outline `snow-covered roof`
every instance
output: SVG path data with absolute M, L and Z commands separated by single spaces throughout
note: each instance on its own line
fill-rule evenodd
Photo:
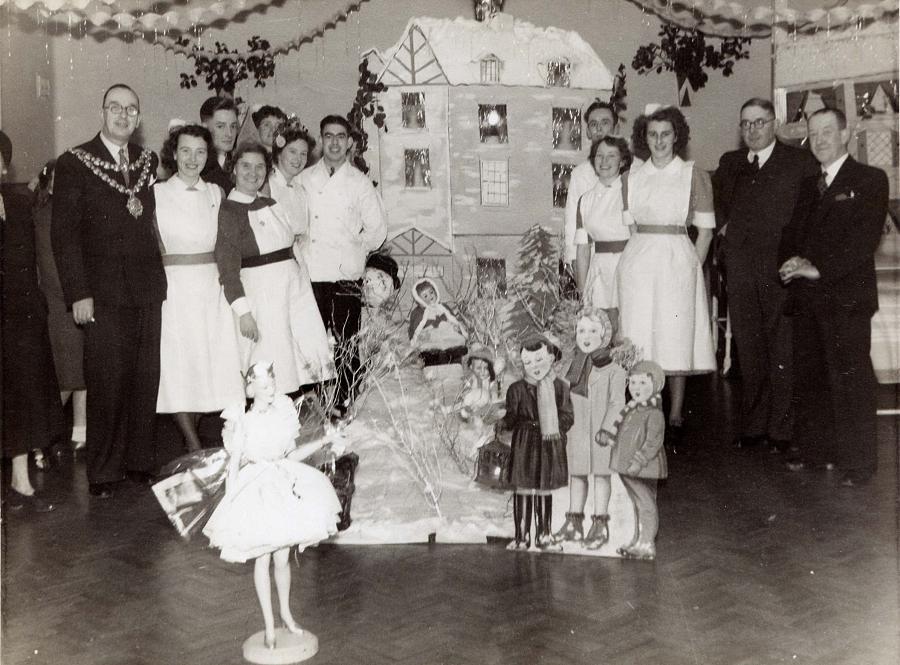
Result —
M 571 62 L 570 87 L 595 90 L 608 90 L 612 88 L 612 75 L 591 46 L 576 32 L 551 27 L 542 28 L 504 13 L 498 13 L 484 23 L 468 18 L 444 19 L 426 17 L 412 18 L 397 43 L 386 52 L 385 71 L 389 69 L 394 58 L 404 58 L 404 45 L 409 43 L 410 30 L 417 28 L 422 32 L 450 85 L 482 84 L 480 61 L 487 56 L 494 55 L 502 62 L 499 85 L 546 87 L 547 64 L 554 61 Z

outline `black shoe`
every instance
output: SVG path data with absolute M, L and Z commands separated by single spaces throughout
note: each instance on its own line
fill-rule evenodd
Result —
M 114 494 L 113 485 L 112 483 L 89 483 L 89 493 L 92 497 L 103 500 L 112 498 Z
M 9 507 L 14 510 L 19 510 L 23 508 L 28 508 L 37 513 L 45 513 L 50 512 L 56 508 L 56 506 L 42 498 L 36 493 L 31 495 L 25 495 L 10 487 L 7 495 L 6 502 Z
M 684 449 L 684 428 L 683 424 L 667 424 L 665 432 L 665 445 L 670 449 L 673 454 L 677 454 L 679 448 Z
M 127 479 L 132 482 L 137 484 L 146 486 L 148 487 L 153 485 L 156 481 L 155 475 L 147 471 L 129 470 L 125 473 Z
M 766 440 L 766 435 L 753 435 L 751 436 L 743 435 L 736 438 L 734 442 L 735 447 L 740 448 L 753 448 L 757 447 Z
M 845 473 L 841 481 L 841 485 L 845 487 L 855 487 L 867 484 L 875 474 L 871 471 L 851 470 Z

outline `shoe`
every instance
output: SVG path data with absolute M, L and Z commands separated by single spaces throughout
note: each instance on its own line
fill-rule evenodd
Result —
M 276 638 L 274 632 L 270 635 L 267 631 L 264 635 L 264 646 L 269 650 L 274 650 L 276 647 Z
M 45 455 L 42 449 L 38 448 L 33 451 L 34 462 L 36 469 L 43 471 L 51 469 L 51 459 L 49 455 Z
M 104 483 L 89 483 L 89 493 L 92 497 L 103 500 L 113 498 L 114 492 L 112 483 Z
M 128 470 L 125 475 L 128 480 L 137 484 L 147 486 L 152 486 L 156 481 L 155 475 L 149 472 L 134 470 Z
M 548 533 L 546 534 L 539 534 L 535 540 L 536 547 L 544 551 L 562 551 L 562 546 L 554 541 L 553 537 Z
M 665 442 L 671 450 L 673 454 L 677 454 L 679 447 L 683 447 L 684 443 L 684 428 L 683 424 L 667 424 L 665 432 Z
M 632 546 L 620 547 L 617 551 L 623 558 L 648 561 L 651 561 L 655 559 L 655 545 L 638 543 L 638 544 Z
M 586 549 L 593 550 L 599 549 L 608 542 L 609 538 L 608 521 L 609 523 L 609 515 L 592 515 L 592 523 L 588 533 L 584 540 Z
M 766 439 L 766 435 L 753 435 L 751 436 L 743 435 L 736 438 L 734 442 L 735 447 L 740 448 L 752 448 L 759 447 Z
M 54 504 L 42 498 L 36 493 L 29 496 L 21 493 L 10 487 L 6 501 L 8 506 L 14 510 L 19 510 L 26 507 L 37 513 L 45 513 L 53 511 L 56 507 Z
M 871 471 L 856 471 L 852 470 L 846 472 L 842 478 L 841 483 L 842 487 L 856 487 L 867 484 L 871 480 L 875 473 Z
M 788 451 L 790 447 L 790 441 L 784 440 L 768 438 L 770 447 L 768 451 L 772 454 L 781 454 Z
M 805 469 L 807 465 L 805 461 L 799 458 L 791 458 L 785 463 L 786 467 L 789 471 L 796 472 L 801 471 Z
M 567 512 L 565 515 L 565 521 L 562 527 L 553 535 L 552 539 L 554 543 L 561 543 L 565 541 L 573 542 L 574 541 L 580 541 L 584 539 L 584 526 L 583 528 L 584 513 L 577 513 Z

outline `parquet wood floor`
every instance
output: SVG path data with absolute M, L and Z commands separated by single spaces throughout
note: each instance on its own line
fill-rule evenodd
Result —
M 294 567 L 293 608 L 300 621 L 319 636 L 321 648 L 312 665 L 658 664 L 663 665 L 760 665 L 779 662 L 824 665 L 892 665 L 900 662 L 900 572 L 898 568 L 898 419 L 879 418 L 880 470 L 873 483 L 863 488 L 842 489 L 834 473 L 784 471 L 781 458 L 762 452 L 731 449 L 728 416 L 735 386 L 717 379 L 694 379 L 690 383 L 690 447 L 670 457 L 671 479 L 660 489 L 661 529 L 656 563 L 510 553 L 498 546 L 323 546 L 303 553 Z M 38 475 L 48 495 L 63 505 L 48 515 L 10 512 L 3 519 L 2 664 L 11 665 L 238 665 L 242 640 L 261 627 L 252 583 L 252 565 L 225 564 L 200 541 L 183 543 L 170 528 L 148 489 L 126 485 L 110 503 L 88 500 L 82 462 L 64 460 L 58 468 Z

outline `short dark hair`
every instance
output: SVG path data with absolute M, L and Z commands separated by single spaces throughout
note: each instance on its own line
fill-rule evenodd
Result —
M 635 155 L 645 161 L 650 158 L 650 152 L 646 137 L 647 128 L 650 122 L 666 122 L 670 123 L 675 133 L 675 140 L 673 148 L 673 154 L 685 159 L 685 153 L 690 137 L 690 127 L 680 110 L 672 106 L 666 106 L 658 109 L 649 115 L 642 115 L 637 118 L 633 127 L 632 138 L 632 145 Z
M 465 361 L 467 367 L 472 368 L 472 363 L 476 360 L 480 360 L 486 363 L 488 371 L 490 381 L 492 382 L 496 381 L 496 372 L 493 363 L 486 358 L 482 357 L 478 355 L 468 356 Z
M 835 117 L 839 125 L 839 129 L 843 130 L 847 128 L 847 120 L 844 112 L 836 108 L 826 107 L 819 109 L 808 116 L 807 121 L 808 122 L 814 117 L 821 115 L 830 114 Z
M 348 120 L 344 117 L 339 115 L 331 114 L 332 115 L 327 115 L 320 121 L 320 134 L 325 132 L 324 131 L 325 126 L 332 124 L 339 124 L 348 132 L 348 138 L 353 130 Z
M 310 156 L 315 147 L 315 141 L 311 138 L 306 129 L 300 126 L 289 125 L 283 127 L 276 131 L 272 146 L 272 157 L 273 163 L 276 163 L 283 149 L 289 144 L 299 140 L 305 141 L 308 147 Z M 279 146 L 278 138 L 283 138 L 283 144 Z
M 116 89 L 124 89 L 130 91 L 138 100 L 138 105 L 140 105 L 139 97 L 135 90 L 128 85 L 123 83 L 115 83 L 108 87 L 104 93 L 101 106 L 105 108 L 107 98 L 110 93 L 111 92 Z
M 775 109 L 773 104 L 771 101 L 764 98 L 754 97 L 749 99 L 741 106 L 740 111 L 741 112 L 749 107 L 757 107 L 769 113 L 773 116 L 775 116 Z
M 160 154 L 160 161 L 162 165 L 169 173 L 174 175 L 177 171 L 177 163 L 176 156 L 178 148 L 178 143 L 181 136 L 189 136 L 203 139 L 207 146 L 208 151 L 212 150 L 212 141 L 210 132 L 206 127 L 196 124 L 190 124 L 174 128 L 169 134 L 162 147 Z
M 264 105 L 256 111 L 252 113 L 252 118 L 254 125 L 258 128 L 263 120 L 269 117 L 277 117 L 281 123 L 287 121 L 287 115 L 279 107 L 268 105 Z
M 267 173 L 271 167 L 271 158 L 268 151 L 261 143 L 254 141 L 245 141 L 238 145 L 233 153 L 230 161 L 232 175 L 239 160 L 246 154 L 259 154 L 263 156 L 265 162 Z
M 584 119 L 586 124 L 593 111 L 606 109 L 611 113 L 614 122 L 614 126 L 618 124 L 619 120 L 619 117 L 617 112 L 611 103 L 602 101 L 598 99 L 589 105 L 584 115 Z
M 592 144 L 589 156 L 589 160 L 592 168 L 600 145 L 602 144 L 617 148 L 621 158 L 620 173 L 628 170 L 632 161 L 632 156 L 626 139 L 622 137 L 607 135 Z
M 562 356 L 561 350 L 553 343 L 543 335 L 534 335 L 527 338 L 523 344 L 521 350 L 526 350 L 533 353 L 544 346 L 553 357 L 555 361 L 559 361 Z
M 238 115 L 238 107 L 232 99 L 226 97 L 214 96 L 204 101 L 200 109 L 200 120 L 204 123 L 211 119 L 217 111 L 231 111 Z

